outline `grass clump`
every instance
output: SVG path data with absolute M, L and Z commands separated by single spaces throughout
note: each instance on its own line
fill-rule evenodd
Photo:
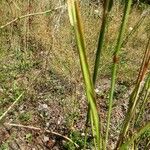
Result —
M 125 6 L 121 24 L 118 37 L 113 56 L 112 74 L 111 77 L 111 85 L 109 99 L 109 105 L 107 121 L 105 138 L 104 143 L 101 135 L 101 129 L 99 128 L 101 123 L 98 119 L 98 111 L 96 107 L 96 100 L 94 97 L 95 93 L 94 92 L 94 86 L 96 82 L 96 80 L 100 58 L 100 56 L 104 41 L 104 36 L 107 20 L 107 16 L 106 14 L 110 11 L 110 7 L 112 7 L 112 1 L 108 0 L 104 2 L 104 14 L 99 39 L 98 49 L 96 53 L 96 57 L 94 71 L 93 79 L 93 85 L 91 79 L 91 75 L 90 73 L 86 55 L 84 37 L 81 22 L 78 1 L 74 0 L 68 0 L 68 7 L 71 25 L 74 27 L 79 54 L 80 63 L 83 76 L 85 84 L 86 93 L 88 101 L 88 110 L 87 117 L 88 119 L 90 115 L 91 125 L 91 126 L 95 140 L 95 149 L 107 149 L 108 140 L 109 134 L 110 122 L 112 110 L 116 80 L 117 73 L 119 61 L 119 55 L 121 48 L 127 23 L 129 16 L 130 11 L 132 2 L 132 0 L 129 0 L 125 2 Z M 137 108 L 138 102 L 137 104 L 140 90 L 141 92 L 141 82 L 144 80 L 146 72 L 148 71 L 148 66 L 150 62 L 150 57 L 149 53 L 150 53 L 149 49 L 147 49 L 148 46 L 149 48 L 149 42 L 148 42 L 144 56 L 142 64 L 140 69 L 139 74 L 135 88 L 132 93 L 130 99 L 128 109 L 125 120 L 123 122 L 123 126 L 121 130 L 119 138 L 115 149 L 125 149 L 135 142 L 135 140 L 144 132 L 149 129 L 149 123 L 145 126 L 138 132 L 136 136 L 134 136 L 127 141 L 127 143 L 125 139 L 130 126 L 130 122 L 135 112 L 136 106 Z
M 43 1 L 38 3 L 34 1 L 19 2 L 15 1 L 11 3 L 7 2 L 8 9 L 7 10 L 5 2 L 1 1 L 0 8 L 6 10 L 2 13 L 0 29 L 0 54 L 1 52 L 0 61 L 1 64 L 0 69 L 0 95 L 1 99 L 0 103 L 3 108 L 0 108 L 0 120 L 5 117 L 8 121 L 10 116 L 6 117 L 10 110 L 17 106 L 13 114 L 19 116 L 13 118 L 12 121 L 22 123 L 31 123 L 41 126 L 45 129 L 52 128 L 69 135 L 69 138 L 79 145 L 81 149 L 95 149 L 99 150 L 114 149 L 134 149 L 142 148 L 144 144 L 145 149 L 149 147 L 149 120 L 145 120 L 145 115 L 148 108 L 150 92 L 149 91 L 149 85 L 150 78 L 149 73 L 150 51 L 148 6 L 140 8 L 132 5 L 132 0 L 126 0 L 122 5 L 119 1 L 107 0 L 102 4 L 96 5 L 90 2 L 75 0 L 67 0 L 67 4 L 59 0 L 60 7 L 56 1 Z M 71 140 L 71 142 L 65 142 L 63 149 L 77 149 Z M 30 140 L 35 137 L 30 134 L 25 134 L 26 141 L 31 144 Z M 29 108 L 28 112 L 23 111 L 21 114 L 17 109 L 22 104 L 22 109 Z M 39 106 L 45 106 L 44 111 L 45 115 L 41 115 L 42 110 L 37 113 Z M 69 134 L 64 131 L 64 126 L 68 129 L 74 129 Z M 18 100 L 24 96 L 24 101 L 18 104 Z M 117 127 L 117 131 L 113 127 L 114 120 Z M 103 85 L 103 79 L 108 81 Z M 21 124 L 15 127 L 23 127 Z M 143 9 L 147 10 L 142 14 Z M 50 138 L 49 143 L 52 143 Z M 34 115 L 31 114 L 32 110 Z
M 78 144 L 80 149 L 83 149 L 84 145 L 84 141 L 83 137 L 80 132 L 77 131 L 73 131 L 71 132 L 69 137 L 76 143 Z M 66 142 L 64 145 L 64 148 L 67 150 L 73 149 L 71 150 L 76 150 L 76 148 L 74 144 L 70 142 Z
M 18 117 L 18 119 L 22 122 L 27 122 L 31 120 L 32 116 L 30 112 L 23 112 L 25 113 L 21 113 Z

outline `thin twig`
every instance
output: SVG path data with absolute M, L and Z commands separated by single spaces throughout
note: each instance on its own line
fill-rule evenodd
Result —
M 9 22 L 4 25 L 0 26 L 0 29 L 2 29 L 7 26 L 17 21 L 25 18 L 28 17 L 39 15 L 41 15 L 55 11 L 64 7 L 66 6 L 64 5 L 57 7 L 53 9 L 44 11 L 43 12 L 39 12 L 28 14 L 18 17 Z
M 24 93 L 23 91 L 18 97 L 8 109 L 0 116 L 0 122 L 6 115 L 14 106 L 20 99 L 23 95 Z
M 63 138 L 69 141 L 74 144 L 78 149 L 79 145 L 77 144 L 72 140 L 66 136 L 63 135 L 59 133 L 53 131 L 47 130 L 32 126 L 27 126 L 19 124 L 5 123 L 3 124 L 6 125 L 16 127 L 24 128 L 38 131 L 43 132 L 49 133 Z

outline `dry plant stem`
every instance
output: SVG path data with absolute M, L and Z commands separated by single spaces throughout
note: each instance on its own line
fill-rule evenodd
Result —
M 112 110 L 113 98 L 114 94 L 115 86 L 117 71 L 118 61 L 119 61 L 118 59 L 119 51 L 120 53 L 122 43 L 125 30 L 128 19 L 131 6 L 132 0 L 128 0 L 128 2 L 126 2 L 125 9 L 124 8 L 124 13 L 123 17 L 122 22 L 119 33 L 116 46 L 113 58 L 112 74 L 111 85 L 111 87 L 109 97 L 109 106 L 107 120 L 106 134 L 104 148 L 105 146 L 105 150 L 106 150 L 108 138 L 110 125 L 110 122 Z
M 143 81 L 143 76 L 145 75 L 142 75 L 146 73 L 145 72 L 148 67 L 148 65 L 150 61 L 150 38 L 149 38 L 146 48 L 146 49 L 142 63 L 139 73 L 137 80 L 137 85 L 142 79 Z
M 43 12 L 39 12 L 28 14 L 18 17 L 13 20 L 9 22 L 4 25 L 0 26 L 0 29 L 2 29 L 15 22 L 22 19 L 33 16 L 41 15 L 55 11 L 61 9 L 65 7 L 65 5 L 64 5 L 57 7 L 53 9 L 44 11 Z
M 0 116 L 0 122 L 6 115 L 15 105 L 21 98 L 23 96 L 24 92 L 19 95 L 19 96 L 8 109 Z
M 147 123 L 147 124 L 138 131 L 136 132 L 138 133 L 133 134 L 133 136 L 131 138 L 127 139 L 128 140 L 123 143 L 125 144 L 122 144 L 122 147 L 121 145 L 120 150 L 126 150 L 129 145 L 131 144 L 145 132 L 150 129 L 150 122 Z
M 150 85 L 149 88 L 148 88 L 144 97 L 144 99 L 141 107 L 140 108 L 139 114 L 137 120 L 138 121 L 142 112 L 142 110 L 143 110 L 146 103 L 147 103 L 148 97 L 150 94 Z
M 141 93 L 141 97 L 146 89 L 146 93 L 145 93 L 143 101 L 141 107 L 140 105 L 140 109 L 136 118 L 135 124 L 136 126 L 139 121 L 140 117 L 141 116 L 145 106 L 148 101 L 148 98 L 150 94 L 150 72 L 149 74 L 146 81 L 142 91 Z
M 137 81 L 137 84 L 134 90 L 131 95 L 129 102 L 129 106 L 128 109 L 124 122 L 121 133 L 120 134 L 119 139 L 117 143 L 116 148 L 117 149 L 121 146 L 130 126 L 130 122 L 135 112 L 135 110 L 137 106 L 139 103 L 138 97 L 142 87 L 142 82 L 144 79 L 148 69 L 148 67 L 150 63 L 150 51 L 149 47 L 150 43 L 149 40 L 147 45 L 143 60 L 139 73 Z
M 64 139 L 69 141 L 74 144 L 78 149 L 79 145 L 77 144 L 69 138 L 68 137 L 61 134 L 53 131 L 47 130 L 32 126 L 27 126 L 19 124 L 5 123 L 4 124 L 4 125 L 16 127 L 29 129 L 38 131 L 43 132 L 49 133 L 63 138 Z

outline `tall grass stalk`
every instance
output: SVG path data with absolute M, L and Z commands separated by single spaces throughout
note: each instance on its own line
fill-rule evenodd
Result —
M 94 66 L 93 77 L 93 81 L 94 87 L 95 87 L 97 76 L 100 63 L 100 59 L 102 51 L 102 50 L 104 43 L 105 34 L 108 21 L 109 15 L 109 11 L 110 13 L 113 4 L 113 0 L 106 0 L 105 2 L 104 0 L 104 5 L 103 14 L 102 23 L 100 28 L 99 37 L 97 49 L 96 53 L 95 57 L 96 55 Z M 90 109 L 88 108 L 87 118 L 86 125 L 86 135 L 87 137 L 88 124 L 89 120 L 89 116 L 90 112 L 89 114 Z
M 139 94 L 142 88 L 142 82 L 144 81 L 146 73 L 147 73 L 150 62 L 150 50 L 149 48 L 150 44 L 150 40 L 149 40 L 147 45 L 143 59 L 142 64 L 140 68 L 139 74 L 137 79 L 137 83 L 134 90 L 133 91 L 130 98 L 129 103 L 128 111 L 127 111 L 125 119 L 123 123 L 123 126 L 120 134 L 118 143 L 117 144 L 116 149 L 120 147 L 123 142 L 123 140 L 126 136 L 130 126 L 131 118 L 132 120 L 134 113 L 135 115 L 135 111 L 139 103 Z M 147 80 L 146 82 L 148 82 Z
M 94 66 L 93 79 L 93 83 L 95 87 L 96 81 L 96 80 L 98 72 L 100 61 L 101 54 L 104 43 L 104 40 L 106 29 L 107 24 L 110 10 L 111 10 L 113 4 L 113 0 L 107 0 L 105 1 L 104 2 L 104 9 L 103 14 L 102 23 L 99 35 L 98 45 L 97 48 L 95 61 Z
M 90 110 L 90 118 L 92 126 L 93 135 L 95 139 L 95 149 L 96 149 L 100 150 L 102 146 L 101 145 L 100 127 L 99 122 L 98 110 L 97 109 L 95 95 L 94 88 L 90 73 L 89 68 L 89 66 L 87 60 L 85 48 L 85 43 L 84 39 L 83 32 L 80 15 L 79 5 L 79 1 L 77 0 L 68 0 L 68 11 L 70 19 L 71 25 L 73 26 L 76 37 L 77 44 L 78 48 L 80 62 L 82 73 L 84 80 L 86 92 L 87 97 Z
M 106 28 L 108 14 L 110 7 L 110 1 L 105 2 L 104 13 L 102 25 L 99 38 L 98 47 L 96 54 L 96 58 L 95 63 L 93 77 L 93 84 L 92 82 L 86 55 L 85 48 L 85 44 L 82 27 L 81 23 L 80 14 L 79 8 L 77 0 L 68 0 L 68 9 L 71 23 L 74 28 L 75 33 L 76 37 L 79 54 L 80 62 L 83 76 L 85 84 L 86 93 L 88 101 L 88 113 L 87 117 L 90 118 L 92 127 L 93 135 L 96 136 L 95 141 L 95 147 L 96 147 L 100 150 L 102 147 L 102 141 L 100 133 L 100 129 L 98 113 L 96 105 L 95 95 L 94 90 L 94 86 L 96 82 L 97 73 L 100 60 L 101 51 L 104 43 L 105 28 Z M 109 97 L 109 106 L 107 118 L 107 122 L 105 140 L 103 147 L 103 149 L 107 150 L 107 145 L 109 132 L 111 115 L 112 111 L 113 98 L 114 94 L 116 79 L 119 59 L 119 55 L 122 45 L 124 34 L 126 27 L 130 11 L 132 0 L 128 0 L 125 4 L 125 7 L 123 16 L 116 45 L 113 57 L 112 74 L 111 85 Z M 147 46 L 141 67 L 139 73 L 137 81 L 135 88 L 132 93 L 130 98 L 128 110 L 126 117 L 123 123 L 123 127 L 122 129 L 115 149 L 122 149 L 123 145 L 124 138 L 129 128 L 131 119 L 134 115 L 135 109 L 138 105 L 139 101 L 138 100 L 139 94 L 142 88 L 142 83 L 144 79 L 147 72 L 150 59 L 150 53 Z M 147 130 L 147 125 L 138 132 L 136 137 L 133 136 L 131 140 L 131 141 L 135 142 L 132 140 L 135 139 L 140 136 L 140 134 Z M 129 146 L 128 140 L 127 138 L 126 144 Z M 87 121 L 88 123 L 88 118 Z
M 110 125 L 110 122 L 112 110 L 113 98 L 114 94 L 115 86 L 117 71 L 118 62 L 119 60 L 118 56 L 121 49 L 121 47 L 126 26 L 128 19 L 131 6 L 132 0 L 127 0 L 125 6 L 124 13 L 120 29 L 115 50 L 113 58 L 112 74 L 111 85 L 111 87 L 109 97 L 109 107 L 108 111 L 107 122 L 106 133 L 105 142 L 104 147 L 105 145 L 105 150 L 106 150 L 108 138 Z

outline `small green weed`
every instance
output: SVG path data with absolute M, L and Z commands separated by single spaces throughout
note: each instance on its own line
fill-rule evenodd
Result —
M 9 147 L 7 142 L 3 143 L 0 147 L 0 150 L 9 150 Z
M 31 120 L 32 116 L 31 112 L 24 112 L 20 114 L 18 118 L 21 122 L 25 122 Z
M 25 140 L 29 143 L 32 141 L 33 137 L 31 133 L 29 133 L 25 135 Z
M 81 147 L 80 148 L 81 150 L 84 146 L 84 139 L 80 132 L 76 131 L 72 131 L 70 134 L 69 138 L 70 138 Z M 69 142 L 67 142 L 64 144 L 64 148 L 67 150 L 76 150 L 76 148 L 73 143 Z

